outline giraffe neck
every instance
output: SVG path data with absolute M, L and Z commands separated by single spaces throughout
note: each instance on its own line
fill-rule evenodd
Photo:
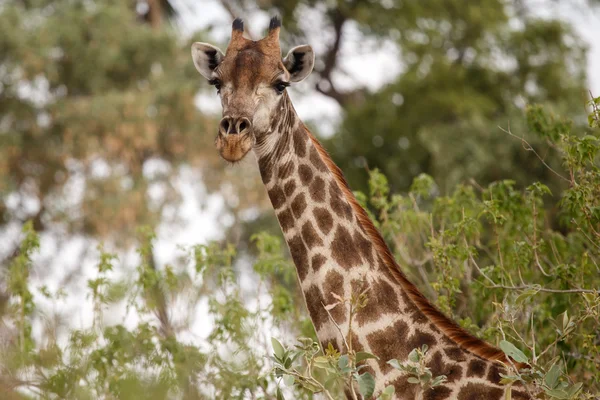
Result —
M 295 265 L 305 301 L 319 340 L 324 347 L 330 343 L 340 351 L 368 351 L 380 357 L 379 361 L 369 360 L 367 370 L 375 376 L 377 393 L 390 384 L 396 386 L 396 393 L 405 393 L 408 398 L 416 398 L 418 386 L 408 382 L 407 377 L 386 363 L 392 358 L 404 363 L 412 350 L 425 344 L 429 345 L 428 362 L 434 375 L 448 375 L 448 382 L 435 393 L 447 393 L 437 399 L 456 398 L 462 392 L 486 395 L 490 399 L 502 398 L 504 390 L 499 384 L 499 367 L 491 360 L 498 355 L 475 354 L 464 343 L 459 343 L 451 334 L 464 335 L 476 345 L 480 345 L 478 339 L 469 336 L 454 324 L 438 318 L 445 318 L 418 291 L 399 270 L 381 237 L 351 194 L 340 171 L 297 116 L 288 97 L 285 93 L 279 114 L 271 123 L 271 131 L 257 139 L 255 146 L 260 172 Z M 350 319 L 349 304 L 339 300 L 366 292 L 367 304 Z

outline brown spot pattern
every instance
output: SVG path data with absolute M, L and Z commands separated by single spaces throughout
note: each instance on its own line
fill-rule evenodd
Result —
M 283 189 L 286 196 L 289 197 L 293 194 L 296 188 L 296 182 L 293 180 L 291 180 L 285 184 Z
M 308 135 L 303 130 L 299 129 L 294 132 L 293 141 L 295 154 L 299 157 L 304 157 L 306 154 L 306 142 L 308 138 Z
M 422 311 L 419 310 L 416 306 L 412 305 L 412 307 L 407 307 L 407 309 L 413 321 L 420 324 L 424 324 L 428 322 L 428 318 L 424 315 Z
M 410 300 L 408 296 L 404 290 L 400 290 L 400 294 L 401 300 L 405 308 L 404 310 L 406 313 L 406 311 L 411 309 L 412 302 Z M 388 280 L 391 276 L 391 274 L 388 274 Z M 387 269 L 387 267 L 383 267 L 386 269 Z
M 296 196 L 291 205 L 291 208 L 295 218 L 300 218 L 300 217 L 306 208 L 307 206 L 304 193 L 301 193 Z
M 302 237 L 306 245 L 311 249 L 315 246 L 322 246 L 323 243 L 319 235 L 314 228 L 311 222 L 307 221 L 302 227 L 301 234 L 302 232 Z
M 483 360 L 479 359 L 474 359 L 469 362 L 469 363 L 467 371 L 467 376 L 470 377 L 483 377 L 485 373 L 486 369 L 486 364 Z
M 512 393 L 512 399 L 519 400 L 530 400 L 531 398 L 528 394 L 523 392 L 517 391 L 513 389 L 511 395 Z
M 448 399 L 452 391 L 448 388 L 444 386 L 438 386 L 433 388 L 429 388 L 424 394 L 423 399 L 426 400 L 443 400 Z
M 313 211 L 314 216 L 318 226 L 321 231 L 326 235 L 328 234 L 333 226 L 333 219 L 329 211 L 324 208 L 317 207 Z
M 417 391 L 420 390 L 420 386 L 412 383 L 408 382 L 408 376 L 405 375 L 400 377 L 391 383 L 395 389 L 395 393 L 402 396 L 401 399 L 417 399 Z
M 393 367 L 386 363 L 392 359 L 398 359 L 401 363 L 408 355 L 408 353 L 402 344 L 407 337 L 408 331 L 408 326 L 402 321 L 397 321 L 394 325 L 390 326 L 386 329 L 369 334 L 366 338 L 372 353 L 377 354 L 379 358 L 378 363 L 382 372 L 384 374 L 390 371 Z M 397 340 L 390 340 L 390 338 L 397 338 Z
M 312 200 L 316 202 L 321 202 L 325 201 L 325 181 L 320 177 L 316 177 L 312 183 L 310 184 L 309 191 Z
M 492 364 L 489 369 L 488 375 L 487 376 L 487 380 L 493 383 L 495 383 L 499 384 L 501 379 L 500 374 L 502 371 L 498 365 Z
M 462 368 L 458 364 L 450 363 L 448 364 L 444 363 L 443 358 L 440 351 L 434 353 L 428 365 L 431 370 L 434 377 L 444 375 L 447 377 L 447 382 L 451 383 L 462 377 Z
M 308 255 L 307 250 L 300 236 L 298 235 L 290 239 L 288 243 L 290 250 L 291 255 L 296 266 L 300 280 L 304 280 L 308 272 Z
M 364 260 L 365 260 L 370 264 L 374 263 L 372 248 L 372 244 L 357 230 L 354 235 L 354 241 Z
M 312 257 L 311 262 L 311 268 L 312 268 L 314 272 L 316 272 L 326 263 L 327 259 L 321 254 L 317 254 Z
M 343 197 L 343 195 L 340 189 L 335 181 L 332 181 L 329 188 L 331 209 L 340 217 L 344 217 L 350 220 L 352 219 L 352 211 L 351 207 L 348 203 Z
M 449 348 L 445 348 L 444 351 L 447 357 L 454 361 L 461 362 L 466 360 L 465 354 L 464 353 L 462 349 L 458 347 L 451 347 Z
M 325 164 L 318 153 L 317 148 L 313 145 L 312 144 L 310 151 L 310 162 L 312 166 L 316 168 L 320 171 L 322 172 L 327 171 L 327 168 Z
M 294 226 L 294 219 L 289 209 L 286 209 L 281 212 L 277 214 L 277 217 L 281 227 L 284 233 L 286 232 Z
M 408 337 L 409 328 L 405 322 L 397 320 L 394 324 L 383 330 L 367 335 L 367 340 L 372 353 L 376 354 L 380 357 L 378 361 L 381 370 L 384 374 L 388 372 L 393 368 L 386 362 L 391 359 L 398 359 L 401 363 L 407 358 L 409 353 L 415 348 L 420 347 L 426 343 L 431 349 L 435 342 L 435 338 L 428 333 L 415 330 L 414 334 Z
M 477 383 L 469 383 L 461 388 L 458 395 L 458 400 L 501 400 L 503 394 L 503 390 L 498 388 L 490 387 L 483 384 Z
M 272 168 L 267 157 L 262 157 L 264 158 L 259 159 L 258 163 L 261 176 L 262 180 L 265 185 L 269 183 L 271 179 L 272 175 Z
M 270 199 L 274 209 L 276 210 L 284 205 L 285 201 L 285 195 L 283 191 L 278 187 L 275 187 L 267 192 Z
M 317 332 L 323 325 L 327 320 L 328 317 L 322 305 L 324 301 L 323 297 L 320 290 L 318 286 L 313 285 L 306 291 L 305 296 L 308 310 L 312 321 Z
M 333 294 L 343 297 L 345 296 L 343 284 L 344 280 L 343 275 L 334 270 L 330 270 L 327 274 L 324 280 L 323 287 L 323 293 L 325 301 L 324 304 L 327 305 L 337 303 L 338 301 Z M 347 318 L 346 305 L 342 303 L 328 311 L 329 312 L 337 324 L 341 324 L 345 322 Z
M 359 311 L 355 316 L 359 326 L 362 326 L 366 323 L 377 320 L 383 313 L 396 313 L 400 311 L 400 306 L 397 295 L 393 287 L 387 282 L 383 280 L 375 282 L 367 293 L 368 299 L 366 306 Z M 360 292 L 361 288 L 356 289 Z
M 280 166 L 278 170 L 278 178 L 282 180 L 284 180 L 288 178 L 293 173 L 295 169 L 295 165 L 293 161 L 288 161 L 288 162 Z
M 337 263 L 342 267 L 346 269 L 349 269 L 361 263 L 361 258 L 355 247 L 354 243 L 350 234 L 346 228 L 342 226 L 338 226 L 333 240 L 331 244 L 331 248 L 332 256 Z
M 304 185 L 308 185 L 311 181 L 313 177 L 313 173 L 311 169 L 311 168 L 304 164 L 303 164 L 299 166 L 298 173 L 301 181 Z

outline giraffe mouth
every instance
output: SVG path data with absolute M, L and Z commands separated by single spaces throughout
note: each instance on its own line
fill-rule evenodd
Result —
M 233 134 L 224 135 L 220 131 L 217 135 L 215 142 L 216 147 L 222 158 L 227 161 L 235 163 L 236 162 L 241 161 L 252 148 L 253 141 L 253 137 L 251 133 Z

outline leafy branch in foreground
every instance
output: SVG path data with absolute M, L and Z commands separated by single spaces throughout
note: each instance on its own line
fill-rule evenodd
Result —
M 448 378 L 444 375 L 434 377 L 430 368 L 426 366 L 426 355 L 429 347 L 425 344 L 420 348 L 415 348 L 409 353 L 407 362 L 401 363 L 395 359 L 388 361 L 389 364 L 396 369 L 403 371 L 410 376 L 407 380 L 409 383 L 418 384 L 424 389 L 436 387 L 444 383 Z
M 581 383 L 569 383 L 561 367 L 562 361 L 557 357 L 550 361 L 548 369 L 532 362 L 525 354 L 510 342 L 503 340 L 500 343 L 500 347 L 508 357 L 517 362 L 526 364 L 530 364 L 528 368 L 519 369 L 508 366 L 509 372 L 506 374 L 500 374 L 502 378 L 500 382 L 511 386 L 516 382 L 520 382 L 524 384 L 533 383 L 539 388 L 541 388 L 544 394 L 551 399 L 574 399 L 580 394 L 583 384 Z M 567 319 L 566 326 L 574 326 Z

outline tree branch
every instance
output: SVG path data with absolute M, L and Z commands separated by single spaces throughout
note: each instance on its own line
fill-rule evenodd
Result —
M 362 101 L 364 89 L 360 88 L 347 92 L 341 92 L 336 89 L 332 79 L 332 74 L 336 67 L 343 36 L 343 28 L 348 18 L 338 10 L 333 10 L 329 15 L 332 22 L 335 36 L 334 41 L 323 56 L 324 64 L 323 68 L 318 72 L 321 79 L 316 83 L 315 88 L 318 92 L 335 100 L 339 105 L 343 107 L 349 104 L 357 103 Z

